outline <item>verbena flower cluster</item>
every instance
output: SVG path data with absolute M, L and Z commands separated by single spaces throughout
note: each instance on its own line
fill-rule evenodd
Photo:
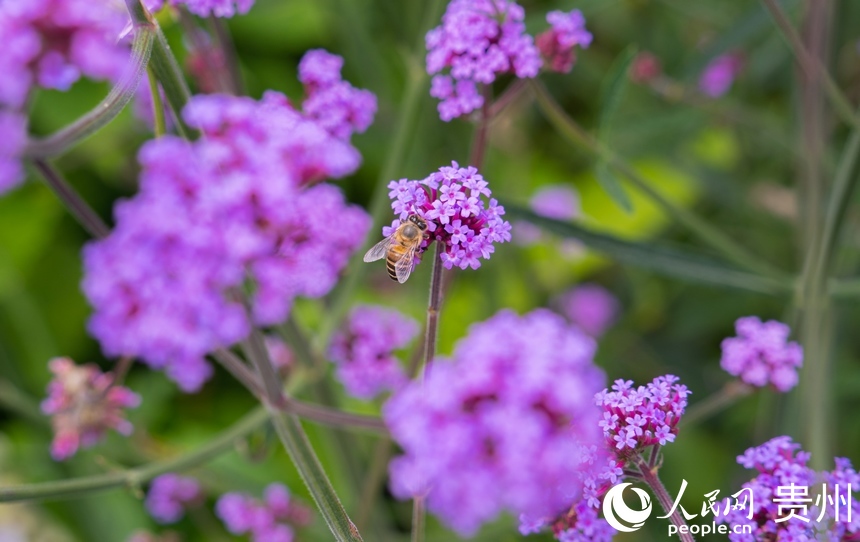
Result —
M 320 49 L 307 51 L 299 65 L 299 79 L 305 86 L 306 96 L 302 106 L 304 113 L 336 137 L 347 140 L 354 132 L 362 133 L 371 125 L 377 109 L 377 101 L 375 95 L 368 90 L 356 89 L 349 83 L 341 79 L 343 58 Z
M 619 309 L 619 303 L 613 294 L 598 284 L 588 283 L 578 286 L 560 296 L 558 302 L 562 312 L 570 321 L 579 327 L 589 335 L 596 338 L 602 336 L 618 317 Z
M 633 388 L 633 381 L 616 380 L 610 391 L 606 389 L 595 396 L 595 403 L 603 409 L 603 419 L 600 423 L 607 444 L 621 460 L 647 447 L 657 444 L 664 445 L 673 441 L 678 432 L 678 425 L 687 405 L 687 397 L 690 393 L 686 386 L 677 383 L 679 379 L 673 375 L 666 375 L 655 378 L 650 384 Z
M 567 73 L 571 71 L 576 60 L 574 49 L 578 46 L 584 48 L 588 48 L 593 38 L 591 33 L 585 29 L 585 18 L 578 9 L 567 13 L 560 11 L 553 11 L 548 13 L 546 19 L 551 26 L 549 30 L 537 36 L 536 43 L 548 68 L 554 72 Z
M 597 425 L 599 413 L 592 403 L 594 394 L 603 384 L 605 376 L 592 362 L 597 343 L 550 311 L 540 310 L 521 316 L 506 310 L 469 329 L 468 335 L 457 344 L 451 360 L 434 359 L 424 383 L 413 382 L 396 393 L 384 406 L 383 416 L 404 454 L 390 463 L 391 489 L 399 499 L 426 494 L 428 508 L 459 533 L 468 535 L 504 510 L 534 518 L 555 516 L 583 494 L 584 481 L 594 470 L 594 455 L 602 442 Z
M 588 504 L 587 500 L 580 500 L 563 514 L 552 520 L 544 520 L 530 521 L 525 518 L 521 517 L 519 530 L 521 534 L 525 535 L 539 532 L 548 527 L 559 542 L 610 542 L 617 531 L 613 528 L 603 519 L 599 517 L 598 509 Z
M 744 64 L 743 57 L 737 53 L 727 53 L 716 58 L 707 65 L 700 77 L 699 82 L 699 89 L 705 94 L 713 98 L 717 98 L 728 92 L 735 79 L 742 69 Z
M 80 447 L 91 447 L 102 438 L 109 428 L 127 436 L 134 428 L 124 416 L 124 409 L 137 407 L 140 402 L 139 396 L 125 387 L 113 384 L 115 378 L 109 373 L 103 373 L 93 364 L 78 366 L 70 358 L 54 358 L 49 363 L 49 368 L 55 377 L 47 386 L 48 396 L 41 404 L 42 411 L 50 416 L 55 435 L 51 447 L 51 455 L 56 460 L 63 460 L 75 454 Z
M 511 73 L 520 78 L 534 78 L 541 67 L 540 55 L 531 36 L 525 32 L 524 9 L 512 0 L 452 0 L 448 6 L 442 20 L 442 24 L 428 32 L 426 39 L 427 54 L 426 63 L 427 72 L 432 76 L 431 95 L 443 101 L 437 106 L 441 118 L 446 121 L 473 111 L 484 105 L 484 98 L 478 88 L 478 84 L 491 84 L 499 74 Z
M 213 16 L 220 17 L 232 17 L 237 14 L 244 14 L 248 12 L 253 5 L 255 0 L 150 0 L 152 10 L 160 9 L 165 4 L 169 4 L 175 6 L 183 6 L 196 15 L 203 17 Z
M 748 501 L 743 509 L 729 509 L 728 514 L 717 516 L 717 521 L 735 526 L 748 525 L 752 530 L 752 534 L 730 533 L 728 538 L 733 542 L 753 542 L 763 540 L 815 540 L 814 524 L 796 520 L 788 520 L 777 523 L 776 519 L 783 517 L 787 514 L 779 512 L 779 505 L 790 505 L 801 506 L 806 505 L 795 498 L 784 502 L 775 502 L 774 498 L 789 498 L 776 495 L 777 488 L 788 485 L 813 487 L 816 480 L 815 472 L 807 466 L 809 454 L 799 449 L 800 445 L 793 442 L 790 437 L 782 436 L 773 439 L 760 446 L 748 449 L 745 453 L 737 458 L 738 463 L 747 468 L 757 470 L 759 474 L 748 483 L 743 484 L 742 488 L 751 490 L 752 498 L 742 494 L 739 499 Z M 752 505 L 752 519 L 748 518 L 749 514 Z
M 487 183 L 474 167 L 460 168 L 456 161 L 449 167 L 443 167 L 421 181 L 403 179 L 389 183 L 389 195 L 392 200 L 392 208 L 399 217 L 390 227 L 383 228 L 383 235 L 390 235 L 409 215 L 416 214 L 427 222 L 429 238 L 421 246 L 421 251 L 434 241 L 440 242 L 444 248 L 441 257 L 446 268 L 460 267 L 476 269 L 481 266 L 479 258 L 489 259 L 495 248 L 493 243 L 511 241 L 511 224 L 503 219 L 504 209 L 493 197 Z
M 773 320 L 763 322 L 756 316 L 738 318 L 735 325 L 737 336 L 724 339 L 721 345 L 722 350 L 721 367 L 733 376 L 738 376 L 748 384 L 759 387 L 770 385 L 783 393 L 796 386 L 798 380 L 797 370 L 803 363 L 803 349 L 798 343 L 788 340 L 791 330 L 787 325 Z
M 153 479 L 145 500 L 145 505 L 150 515 L 158 522 L 164 524 L 175 523 L 183 517 L 187 505 L 200 502 L 204 496 L 200 485 L 196 479 L 189 477 L 183 477 L 173 473 L 168 473 Z
M 27 123 L 26 109 L 33 89 L 37 87 L 66 91 L 82 76 L 97 80 L 115 80 L 119 78 L 128 60 L 129 55 L 127 43 L 118 43 L 118 39 L 129 19 L 123 4 L 105 1 L 95 2 L 84 0 L 28 0 L 0 2 L 0 33 L 6 45 L 0 59 L 0 129 L 4 135 L 0 148 L 0 194 L 14 187 L 22 181 L 24 176 L 19 157 L 26 143 Z
M 204 136 L 193 142 L 168 135 L 146 144 L 138 154 L 142 169 L 139 192 L 133 199 L 119 203 L 115 209 L 116 226 L 109 237 L 85 247 L 83 289 L 95 310 L 88 327 L 108 356 L 136 355 L 154 368 L 162 369 L 185 390 L 197 390 L 212 371 L 203 357 L 214 348 L 228 346 L 247 336 L 251 324 L 270 325 L 285 319 L 296 296 L 320 297 L 334 286 L 351 253 L 361 244 L 371 221 L 362 209 L 347 204 L 338 188 L 328 185 L 308 186 L 323 179 L 346 176 L 359 166 L 360 156 L 354 147 L 296 110 L 282 94 L 268 91 L 261 101 L 224 95 L 194 96 L 182 113 L 188 125 L 201 131 Z M 241 302 L 250 279 L 251 313 L 250 319 Z
M 239 535 L 249 533 L 251 542 L 292 542 L 294 538 L 294 528 L 309 524 L 312 512 L 304 505 L 294 499 L 287 488 L 281 484 L 273 483 L 265 489 L 262 502 L 246 494 L 235 492 L 225 494 L 216 502 L 216 513 L 231 533 Z
M 349 394 L 362 399 L 369 399 L 386 390 L 395 390 L 406 382 L 406 375 L 393 351 L 406 347 L 415 337 L 419 330 L 418 323 L 395 310 L 374 306 L 358 306 L 351 311 L 345 328 L 334 336 L 329 353 L 332 360 L 337 366 L 337 376 Z
M 860 487 L 860 474 L 853 467 L 849 459 L 837 457 L 835 461 L 836 468 L 830 472 L 825 472 L 824 481 L 835 499 L 839 499 L 840 507 L 839 517 L 835 517 L 835 507 L 828 502 L 828 519 L 833 521 L 831 529 L 831 540 L 844 541 L 853 541 L 860 540 L 860 501 L 857 497 L 856 493 Z M 847 508 L 849 501 L 851 505 L 850 522 L 846 520 L 849 516 Z

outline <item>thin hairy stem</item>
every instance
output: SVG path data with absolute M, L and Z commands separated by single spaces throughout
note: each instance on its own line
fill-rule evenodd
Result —
M 738 380 L 734 380 L 727 383 L 723 388 L 702 400 L 695 403 L 688 407 L 684 415 L 679 423 L 679 427 L 686 427 L 694 425 L 724 410 L 735 403 L 740 399 L 749 395 L 754 391 L 753 387 Z
M 45 180 L 47 185 L 51 188 L 67 209 L 86 231 L 95 238 L 100 239 L 105 238 L 110 232 L 109 228 L 95 211 L 89 205 L 48 162 L 42 159 L 34 159 L 33 163 L 35 167 L 41 174 Z
M 469 160 L 469 165 L 478 169 L 482 168 L 488 142 L 488 126 L 491 120 L 492 98 L 492 86 L 484 84 L 481 88 L 484 100 L 479 115 L 479 119 L 475 128 L 475 132 L 473 137 Z
M 163 103 L 161 99 L 161 94 L 157 79 L 151 68 L 147 70 L 152 99 L 154 126 L 154 136 L 158 138 L 166 134 L 166 123 L 164 107 Z
M 672 510 L 674 501 L 657 475 L 656 471 L 656 467 L 651 467 L 640 457 L 636 457 L 635 463 L 644 481 L 651 487 L 652 491 L 663 509 L 667 514 L 672 513 L 669 517 L 671 523 L 677 527 L 679 539 L 683 542 L 695 542 L 694 537 L 689 533 L 689 529 L 678 508 Z
M 233 425 L 202 446 L 190 452 L 169 460 L 153 463 L 115 473 L 66 480 L 25 485 L 0 487 L 0 502 L 40 501 L 76 498 L 93 493 L 123 487 L 137 490 L 145 483 L 162 474 L 189 470 L 205 464 L 233 448 L 237 442 L 268 422 L 269 416 L 265 409 L 258 407 Z

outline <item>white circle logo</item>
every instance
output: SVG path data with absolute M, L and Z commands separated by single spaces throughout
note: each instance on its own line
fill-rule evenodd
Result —
M 612 487 L 605 495 L 602 508 L 605 520 L 616 530 L 622 532 L 633 532 L 641 528 L 645 520 L 650 516 L 652 509 L 650 498 L 645 490 L 635 487 L 631 488 L 640 498 L 642 510 L 634 510 L 627 506 L 622 497 L 623 491 L 632 483 L 622 483 Z M 622 521 L 630 525 L 625 525 Z

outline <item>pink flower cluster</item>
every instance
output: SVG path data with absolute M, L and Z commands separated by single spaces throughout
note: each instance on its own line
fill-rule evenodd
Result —
M 358 306 L 352 310 L 345 328 L 333 337 L 329 354 L 332 360 L 337 366 L 337 377 L 343 384 L 349 394 L 362 399 L 370 399 L 385 390 L 394 390 L 406 383 L 406 376 L 393 351 L 406 347 L 417 335 L 419 328 L 416 322 L 395 310 L 374 306 Z
M 168 3 L 175 6 L 183 6 L 196 15 L 203 17 L 215 16 L 216 17 L 232 17 L 237 14 L 244 14 L 248 12 L 253 5 L 255 0 L 151 0 L 151 4 L 150 9 L 156 10 L 161 8 L 163 4 Z
M 376 96 L 368 90 L 356 89 L 348 82 L 342 80 L 340 73 L 343 63 L 343 58 L 320 49 L 307 51 L 299 65 L 299 80 L 305 85 L 306 95 L 302 105 L 304 114 L 338 138 L 348 140 L 353 132 L 363 133 L 372 122 L 377 109 Z
M 687 405 L 687 397 L 690 393 L 686 386 L 677 383 L 679 379 L 673 375 L 664 375 L 656 378 L 649 384 L 634 389 L 632 381 L 616 380 L 612 387 L 612 391 L 604 390 L 595 396 L 595 401 L 598 406 L 603 408 L 603 419 L 599 424 L 609 447 L 614 450 L 619 459 L 624 459 L 646 447 L 658 444 L 663 445 L 673 441 L 678 432 L 678 425 Z
M 360 155 L 347 141 L 338 138 L 294 109 L 283 95 L 268 91 L 260 102 L 247 98 L 218 95 L 194 97 L 182 113 L 187 123 L 204 134 L 193 143 L 169 135 L 146 144 L 138 154 L 142 167 L 139 194 L 115 207 L 116 226 L 109 237 L 85 247 L 83 289 L 95 311 L 88 326 L 108 356 L 136 355 L 155 369 L 162 369 L 186 391 L 197 390 L 212 372 L 203 357 L 214 348 L 229 346 L 246 336 L 252 324 L 272 325 L 285 319 L 295 296 L 318 297 L 330 291 L 351 254 L 362 241 L 371 221 L 362 209 L 347 204 L 338 188 L 330 185 L 307 186 L 326 177 L 341 177 L 357 169 Z M 250 319 L 240 298 L 248 278 L 253 282 Z
M 226 493 L 216 502 L 216 513 L 231 533 L 236 534 L 250 533 L 252 542 L 291 542 L 295 539 L 293 527 L 307 525 L 311 520 L 311 511 L 306 506 L 294 500 L 286 487 L 275 482 L 265 489 L 262 503 L 249 495 L 241 493 Z
M 735 325 L 737 336 L 724 339 L 721 345 L 722 350 L 721 367 L 733 376 L 738 376 L 748 384 L 759 387 L 770 385 L 782 392 L 786 392 L 795 386 L 798 381 L 797 369 L 803 365 L 803 349 L 798 343 L 787 340 L 791 331 L 787 325 L 773 320 L 763 322 L 755 316 L 738 318 Z
M 47 386 L 48 396 L 41 404 L 42 411 L 51 417 L 55 435 L 51 447 L 52 457 L 56 460 L 64 460 L 75 454 L 80 447 L 91 447 L 102 438 L 109 428 L 127 436 L 133 429 L 132 424 L 125 419 L 123 409 L 137 407 L 140 402 L 139 396 L 125 387 L 113 384 L 113 375 L 101 372 L 95 364 L 78 366 L 70 358 L 55 358 L 49 361 L 49 368 L 55 377 Z
M 548 13 L 546 18 L 551 28 L 537 37 L 536 42 L 541 54 L 549 69 L 556 72 L 567 73 L 571 71 L 576 59 L 574 48 L 578 46 L 587 49 L 593 38 L 591 33 L 585 29 L 585 18 L 578 9 L 567 13 L 559 11 L 553 11 Z
M 177 522 L 183 517 L 186 506 L 201 501 L 204 496 L 199 483 L 193 478 L 180 476 L 169 472 L 154 479 L 146 496 L 145 505 L 151 516 L 158 522 L 162 524 L 168 524 Z
M 478 84 L 490 84 L 501 74 L 511 73 L 520 78 L 532 78 L 536 76 L 541 66 L 540 56 L 531 36 L 525 32 L 524 9 L 512 0 L 452 0 L 443 16 L 441 25 L 429 31 L 426 37 L 427 56 L 426 61 L 427 72 L 432 76 L 431 95 L 442 100 L 438 107 L 441 119 L 446 121 L 471 112 L 484 105 L 484 98 L 479 91 Z M 445 74 L 439 73 L 448 70 Z
M 415 214 L 427 221 L 429 237 L 422 245 L 421 251 L 434 241 L 439 241 L 444 248 L 441 257 L 447 269 L 455 267 L 477 269 L 480 265 L 480 258 L 489 259 L 495 248 L 493 243 L 510 241 L 511 224 L 502 218 L 505 211 L 491 195 L 488 184 L 474 167 L 462 168 L 454 161 L 451 167 L 443 167 L 421 181 L 403 179 L 389 183 L 389 196 L 392 200 L 392 208 L 399 217 L 391 226 L 383 228 L 383 235 L 390 235 L 402 221 Z M 482 196 L 488 199 L 486 204 Z
M 719 97 L 728 92 L 735 79 L 740 73 L 744 65 L 744 61 L 743 56 L 737 53 L 727 53 L 712 60 L 706 67 L 699 79 L 699 89 L 705 94 L 710 97 L 715 98 Z
M 555 516 L 584 494 L 584 480 L 593 474 L 597 449 L 603 444 L 597 425 L 599 414 L 591 400 L 604 381 L 604 374 L 592 362 L 596 342 L 548 310 L 538 310 L 522 316 L 504 310 L 483 323 L 473 325 L 466 336 L 456 346 L 451 360 L 435 359 L 423 384 L 415 381 L 395 393 L 382 410 L 385 421 L 404 454 L 390 463 L 391 489 L 400 499 L 426 493 L 428 508 L 459 533 L 468 535 L 504 510 L 534 518 Z

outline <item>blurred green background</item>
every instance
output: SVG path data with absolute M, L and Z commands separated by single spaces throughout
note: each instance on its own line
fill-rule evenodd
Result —
M 646 85 L 630 85 L 615 117 L 610 145 L 669 199 L 700 214 L 731 237 L 788 273 L 798 273 L 804 248 L 804 192 L 798 189 L 808 148 L 802 137 L 797 66 L 764 8 L 757 1 L 689 2 L 682 0 L 586 0 L 578 2 L 523 0 L 530 34 L 544 31 L 547 10 L 581 8 L 595 40 L 570 74 L 541 76 L 552 93 L 579 123 L 592 131 L 601 108 L 601 85 L 611 64 L 631 43 L 658 56 L 665 74 L 685 91 L 670 100 Z M 128 440 L 111 434 L 104 443 L 61 464 L 49 458 L 50 426 L 37 412 L 48 381 L 47 359 L 62 355 L 111 367 L 84 328 L 90 310 L 80 291 L 80 250 L 89 238 L 33 173 L 29 183 L 0 199 L 0 378 L 20 390 L 20 398 L 6 393 L 3 403 L 18 402 L 19 410 L 0 405 L 0 485 L 85 476 L 175 456 L 207 441 L 251 409 L 255 401 L 221 369 L 199 394 L 183 395 L 163 375 L 135 365 L 126 382 L 144 398 L 142 406 L 128 414 L 137 431 Z M 622 318 L 602 340 L 597 360 L 609 377 L 644 382 L 671 371 L 693 390 L 692 404 L 719 390 L 730 378 L 719 367 L 720 339 L 733 334 L 734 319 L 750 314 L 796 324 L 792 300 L 683 282 L 625 265 L 596 253 L 573 259 L 563 257 L 556 237 L 532 247 L 503 244 L 478 271 L 458 273 L 442 311 L 439 351 L 445 355 L 470 324 L 487 318 L 504 306 L 524 312 L 545 305 L 581 280 L 599 281 L 621 299 Z M 257 97 L 270 88 L 301 98 L 296 66 L 306 49 L 322 47 L 345 57 L 344 78 L 377 94 L 380 110 L 369 131 L 352 139 L 365 158 L 359 173 L 339 182 L 349 199 L 365 206 L 380 185 L 380 171 L 392 148 L 409 65 L 423 65 L 423 31 L 437 24 L 444 4 L 428 19 L 429 3 L 373 0 L 258 0 L 249 14 L 226 21 L 235 41 L 248 94 Z M 31 541 L 124 541 L 133 531 L 176 532 L 185 542 L 233 540 L 211 511 L 215 498 L 226 490 L 246 490 L 257 495 L 270 481 L 285 481 L 292 491 L 310 501 L 292 465 L 271 433 L 259 432 L 244 446 L 197 470 L 211 499 L 173 527 L 159 527 L 147 516 L 139 493 L 124 490 L 36 505 L 0 505 L 0 528 L 22 528 Z M 594 157 L 559 137 L 529 98 L 518 100 L 490 129 L 490 145 L 483 170 L 495 195 L 506 202 L 523 203 L 542 185 L 566 183 L 580 192 L 586 224 L 631 240 L 650 238 L 707 252 L 695 238 L 628 185 L 635 211 L 626 214 L 603 193 L 594 176 Z M 663 480 L 673 495 L 686 478 L 685 508 L 698 511 L 704 493 L 719 488 L 725 497 L 751 477 L 734 460 L 747 448 L 784 433 L 800 436 L 798 391 L 782 396 L 766 390 L 744 399 L 721 414 L 682 431 L 675 443 L 666 447 Z M 55 162 L 57 166 L 100 215 L 109 221 L 113 201 L 135 193 L 136 150 L 151 134 L 128 110 L 106 128 Z M 856 302 L 838 303 L 834 328 L 834 453 L 860 463 L 860 418 L 850 415 L 860 407 Z M 468 121 L 440 122 L 425 83 L 403 166 L 395 176 L 419 179 L 452 160 L 467 162 L 473 127 Z M 361 434 L 348 437 L 354 467 L 345 464 L 341 439 L 332 430 L 305 424 L 349 512 L 358 507 L 355 483 L 364 476 L 376 438 Z M 839 2 L 828 33 L 831 72 L 850 99 L 860 92 L 859 3 Z M 38 134 L 51 132 L 97 104 L 108 87 L 81 81 L 68 93 L 40 91 L 32 108 L 31 130 Z M 380 266 L 368 272 L 354 300 L 394 306 L 423 322 L 430 266 L 420 266 L 406 286 L 393 285 Z M 743 52 L 747 64 L 729 94 L 711 101 L 696 94 L 696 80 L 709 59 L 730 50 Z M 408 540 L 410 506 L 381 494 L 364 540 Z M 827 114 L 821 182 L 828 185 L 845 138 L 844 127 Z M 838 270 L 843 276 L 857 272 L 857 210 L 850 207 Z M 313 335 L 327 315 L 327 300 L 301 301 L 294 312 L 299 325 Z M 484 528 L 475 540 L 521 540 L 511 517 Z M 179 23 L 166 14 L 159 18 L 181 61 L 186 51 Z M 652 520 L 638 533 L 617 535 L 617 540 L 651 540 L 665 535 L 665 524 Z M 343 409 L 376 413 L 379 406 L 348 399 L 334 382 Z M 331 540 L 320 517 L 297 540 Z M 429 541 L 457 539 L 430 518 Z M 806 17 L 813 3 L 784 2 L 796 19 Z

